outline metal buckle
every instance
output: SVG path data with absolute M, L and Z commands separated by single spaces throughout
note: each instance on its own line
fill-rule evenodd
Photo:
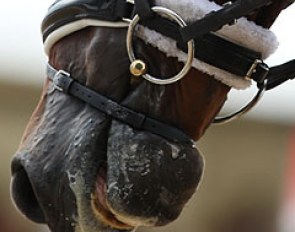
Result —
M 257 69 L 258 64 L 262 64 L 264 62 L 260 59 L 255 59 L 255 60 L 248 71 L 245 77 L 245 79 L 250 80 L 252 80 L 252 76 L 256 71 L 256 67 Z
M 67 72 L 63 70 L 58 70 L 54 76 L 52 81 L 53 83 L 54 88 L 59 91 L 64 92 L 65 92 L 64 85 L 61 83 L 63 82 L 62 78 L 65 77 L 67 78 L 70 77 L 70 73 Z
M 170 84 L 175 82 L 181 79 L 187 74 L 191 67 L 192 62 L 194 57 L 194 42 L 195 41 L 191 40 L 187 42 L 188 48 L 188 57 L 186 62 L 184 66 L 180 72 L 176 75 L 172 77 L 166 78 L 168 79 L 162 79 L 155 77 L 152 76 L 146 73 L 142 75 L 142 77 L 151 82 L 156 84 L 163 85 Z M 139 22 L 140 18 L 137 13 L 134 17 L 130 22 L 128 21 L 130 23 L 128 29 L 126 42 L 128 55 L 131 62 L 131 63 L 135 61 L 136 60 L 132 44 L 132 36 L 136 26 Z M 174 21 L 181 27 L 185 27 L 186 25 L 185 21 L 175 12 L 169 9 L 162 7 L 156 6 L 151 8 L 155 13 L 161 14 Z

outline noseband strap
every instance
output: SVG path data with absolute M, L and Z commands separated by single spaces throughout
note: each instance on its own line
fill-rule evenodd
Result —
M 77 82 L 77 81 L 73 79 L 69 73 L 63 70 L 55 70 L 52 66 L 48 64 L 47 67 L 47 73 L 48 77 L 53 83 L 55 89 L 68 95 L 73 96 L 82 101 L 87 103 L 91 106 L 108 115 L 117 120 L 127 124 L 136 129 L 147 131 L 165 138 L 171 141 L 179 143 L 184 143 L 191 144 L 192 147 L 194 147 L 194 143 L 193 139 L 186 134 L 180 130 L 174 127 L 156 120 L 141 113 L 137 112 L 122 105 Z

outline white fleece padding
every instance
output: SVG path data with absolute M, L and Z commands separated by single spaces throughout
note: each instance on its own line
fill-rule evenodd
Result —
M 233 26 L 226 25 L 220 30 L 216 32 L 217 35 L 235 43 L 261 53 L 264 60 L 266 58 L 277 49 L 278 45 L 277 39 L 274 33 L 269 30 L 259 26 L 245 18 L 241 18 Z M 176 12 L 188 23 L 195 21 L 203 17 L 211 11 L 221 9 L 221 6 L 213 2 L 206 0 L 156 0 L 156 5 L 166 7 Z M 147 43 L 150 44 L 166 54 L 169 57 L 177 57 L 180 62 L 185 62 L 188 55 L 177 48 L 175 41 L 147 28 L 142 27 L 138 27 L 136 34 Z M 50 34 L 44 43 L 46 53 L 48 54 L 52 45 L 65 36 L 73 32 L 89 26 L 114 27 L 127 27 L 128 23 L 122 22 L 117 23 L 111 22 L 107 22 L 98 20 L 82 19 L 63 26 Z M 197 69 L 212 76 L 223 83 L 237 89 L 244 89 L 251 85 L 251 81 L 242 78 L 223 70 L 222 70 L 196 59 L 194 59 L 192 66 Z

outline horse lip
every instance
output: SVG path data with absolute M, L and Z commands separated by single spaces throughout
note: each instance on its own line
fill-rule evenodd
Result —
M 107 225 L 113 228 L 121 230 L 133 230 L 134 228 L 135 227 L 119 220 L 116 216 L 114 212 L 112 211 L 108 205 L 106 197 L 106 173 L 105 168 L 101 167 L 99 170 L 97 179 L 95 187 L 95 191 L 91 196 L 91 203 L 92 209 L 95 215 L 98 219 L 98 220 Z

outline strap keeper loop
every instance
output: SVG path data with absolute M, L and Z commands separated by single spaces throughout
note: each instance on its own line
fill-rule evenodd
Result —
M 60 71 L 57 71 L 53 78 L 53 84 L 55 89 L 61 92 L 68 93 L 69 88 L 72 83 L 74 80 L 71 78 L 69 73 L 63 70 L 58 70 Z

